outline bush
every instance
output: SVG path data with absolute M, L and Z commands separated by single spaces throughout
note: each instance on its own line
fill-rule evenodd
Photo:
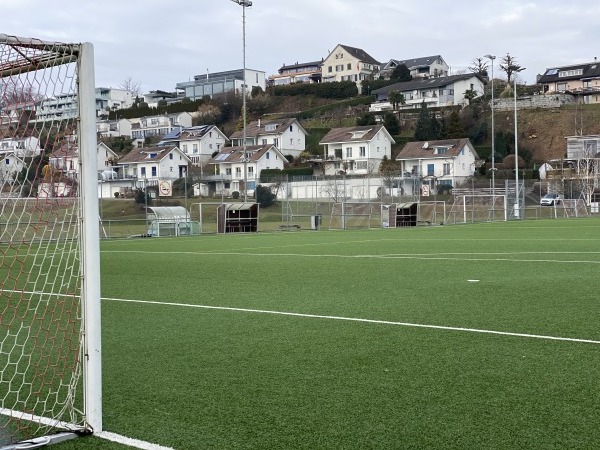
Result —
M 355 83 L 351 81 L 344 81 L 340 82 L 334 82 L 303 84 L 295 84 L 280 86 L 272 86 L 266 89 L 270 95 L 277 96 L 302 96 L 313 95 L 319 98 L 332 98 L 343 99 L 353 97 L 358 95 L 358 89 Z
M 270 206 L 275 203 L 276 195 L 272 192 L 270 188 L 262 185 L 257 185 L 255 192 L 255 197 L 256 201 L 260 206 L 261 208 L 265 208 Z
M 235 199 L 239 199 L 240 197 L 240 192 L 238 191 L 233 191 L 232 194 L 232 198 Z

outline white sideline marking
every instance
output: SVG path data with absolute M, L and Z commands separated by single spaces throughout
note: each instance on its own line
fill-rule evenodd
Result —
M 509 332 L 459 327 L 443 326 L 437 325 L 390 321 L 336 316 L 299 313 L 254 309 L 190 304 L 167 302 L 110 298 L 102 298 L 102 300 L 121 302 L 136 303 L 184 307 L 204 309 L 256 313 L 307 318 L 325 319 L 355 322 L 409 327 L 453 331 L 488 334 L 515 337 L 521 337 L 537 339 L 595 344 L 600 344 L 600 341 L 596 340 L 572 338 Z
M 131 438 L 110 432 L 106 431 L 95 433 L 93 435 L 103 439 L 144 450 L 175 450 L 171 447 L 167 447 Z
M 0 408 L 0 415 L 4 415 L 9 417 L 36 423 L 56 428 L 59 428 L 70 431 L 81 431 L 86 428 L 66 422 L 58 421 L 54 419 L 5 408 Z M 93 433 L 94 436 L 104 439 L 144 450 L 175 450 L 170 447 L 166 447 L 140 440 L 127 437 L 106 431 Z
M 107 253 L 130 253 L 153 254 L 162 254 L 169 255 L 180 254 L 202 256 L 216 255 L 217 256 L 225 256 L 286 257 L 329 258 L 335 258 L 358 259 L 366 258 L 375 259 L 404 259 L 427 260 L 447 260 L 454 261 L 458 260 L 475 261 L 489 261 L 526 262 L 530 263 L 534 262 L 551 263 L 575 263 L 600 264 L 600 261 L 588 260 L 568 260 L 546 259 L 517 259 L 508 257 L 506 258 L 478 258 L 468 257 L 479 253 L 476 253 L 407 254 L 355 255 L 321 254 L 278 253 L 225 252 L 164 251 L 159 252 L 149 251 L 122 250 L 112 251 Z M 525 252 L 521 253 L 506 253 L 506 255 L 531 254 L 541 253 L 539 252 Z M 452 255 L 455 257 L 441 256 L 435 255 Z M 553 252 L 549 254 L 560 254 L 562 253 Z M 578 254 L 585 254 L 589 253 L 576 252 Z M 466 258 L 460 258 L 456 256 L 463 256 Z M 570 254 L 575 252 L 564 252 Z

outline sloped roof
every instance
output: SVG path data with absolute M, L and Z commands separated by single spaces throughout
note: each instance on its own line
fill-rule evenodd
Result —
M 445 159 L 458 156 L 463 148 L 468 147 L 473 153 L 476 159 L 480 159 L 472 145 L 469 138 L 463 138 L 459 139 L 452 139 L 425 141 L 408 142 L 397 156 L 395 160 L 412 159 L 434 159 L 438 158 Z M 444 147 L 449 148 L 445 154 L 434 154 L 433 150 L 438 147 Z
M 362 49 L 341 44 L 338 45 L 341 47 L 351 55 L 363 62 L 376 65 L 381 65 L 381 63 L 375 59 Z
M 600 77 L 600 61 L 593 61 L 595 62 L 574 65 L 564 66 L 546 69 L 546 72 L 538 79 L 538 83 L 550 83 L 559 81 L 578 80 L 588 78 L 595 78 Z M 562 71 L 576 70 L 578 69 L 582 69 L 582 75 L 576 75 L 563 77 L 559 77 L 559 72 Z
M 209 160 L 209 164 L 234 163 L 244 162 L 244 146 L 233 146 L 222 148 L 220 152 L 211 159 Z M 284 162 L 286 162 L 285 158 L 273 144 L 268 144 L 266 145 L 246 146 L 246 154 L 249 161 L 259 161 L 263 156 L 263 155 L 269 151 L 274 151 L 280 154 L 280 156 Z
M 246 138 L 254 138 L 261 135 L 276 135 L 281 133 L 287 129 L 290 125 L 295 124 L 306 135 L 306 131 L 295 118 L 288 118 L 290 119 L 267 120 L 254 121 L 246 125 Z M 230 139 L 243 139 L 243 130 L 237 130 L 230 137 Z M 272 128 L 270 127 L 275 126 L 274 130 L 267 131 L 267 128 Z
M 296 62 L 295 64 L 286 65 L 286 64 L 282 65 L 282 66 L 279 70 L 279 74 L 286 70 L 295 69 L 301 69 L 313 67 L 319 67 L 322 63 L 322 59 L 321 61 L 317 61 L 301 63 Z
M 455 82 L 469 79 L 475 77 L 479 78 L 481 81 L 481 76 L 476 73 L 469 73 L 465 74 L 455 75 L 444 77 L 440 77 L 425 79 L 416 79 L 409 81 L 397 83 L 372 91 L 372 95 L 376 95 L 393 91 L 397 91 L 401 92 L 406 91 L 420 90 L 434 88 L 442 87 L 454 84 Z
M 71 142 L 63 142 L 58 148 L 54 148 L 49 157 L 54 158 L 63 158 L 68 157 L 72 158 L 78 156 L 78 147 L 77 143 Z
M 161 147 L 153 147 L 137 148 L 132 150 L 121 158 L 119 159 L 118 164 L 126 164 L 148 162 L 157 162 L 161 160 L 178 147 L 172 146 L 163 146 Z
M 208 133 L 213 130 L 220 134 L 224 134 L 214 125 L 200 125 L 191 127 L 175 128 L 168 134 L 162 138 L 158 145 L 167 145 L 171 142 L 183 141 L 188 140 L 193 140 L 204 137 Z M 226 140 L 229 138 L 223 135 Z
M 442 59 L 440 55 L 435 55 L 431 56 L 421 57 L 402 60 L 391 59 L 385 66 L 387 68 L 394 64 L 394 67 L 404 64 L 409 70 L 412 69 L 429 66 L 434 63 L 438 59 Z
M 333 143 L 354 142 L 363 142 L 372 140 L 378 132 L 382 129 L 387 133 L 393 143 L 394 142 L 393 138 L 389 134 L 383 125 L 369 125 L 365 126 L 360 126 L 339 128 L 335 128 L 331 130 L 323 137 L 319 143 L 321 145 Z

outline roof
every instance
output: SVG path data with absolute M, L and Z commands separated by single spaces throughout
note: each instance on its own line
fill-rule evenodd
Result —
M 118 161 L 118 164 L 142 163 L 149 162 L 156 162 L 161 160 L 174 150 L 179 148 L 172 146 L 165 146 L 159 147 L 153 147 L 137 148 L 132 150 Z
M 341 44 L 337 44 L 341 47 L 351 55 L 356 58 L 363 62 L 376 65 L 381 65 L 381 63 L 375 59 L 362 49 Z
M 321 140 L 318 145 L 322 145 L 332 143 L 355 142 L 363 142 L 372 140 L 378 132 L 382 129 L 387 133 L 391 141 L 394 142 L 393 138 L 389 134 L 383 125 L 368 125 L 366 126 L 361 126 L 338 128 L 331 129 Z
M 434 55 L 432 56 L 421 57 L 402 60 L 391 59 L 386 65 L 386 67 L 390 66 L 393 62 L 395 66 L 398 66 L 404 64 L 408 69 L 412 69 L 420 67 L 426 67 L 431 65 L 437 61 L 435 60 L 442 59 L 440 55 Z
M 550 83 L 559 81 L 578 80 L 588 78 L 595 78 L 600 77 L 600 62 L 594 61 L 595 62 L 550 68 L 546 69 L 546 72 L 538 79 L 538 83 Z M 579 68 L 583 71 L 580 75 L 576 75 L 559 77 L 559 72 L 563 71 L 578 70 Z
M 244 162 L 244 146 L 233 146 L 222 148 L 219 153 L 209 160 L 208 164 L 235 163 Z M 263 156 L 263 155 L 269 151 L 275 151 L 279 153 L 284 163 L 286 162 L 285 158 L 273 144 L 269 144 L 263 145 L 246 146 L 245 151 L 249 161 L 254 162 L 259 161 Z
M 444 77 L 440 77 L 425 79 L 416 79 L 409 81 L 397 83 L 372 91 L 373 96 L 383 93 L 388 93 L 392 91 L 400 91 L 398 92 L 408 91 L 428 89 L 442 87 L 453 84 L 458 81 L 467 80 L 474 77 L 481 79 L 480 75 L 476 73 L 469 73 L 465 74 L 455 75 Z
M 148 208 L 156 219 L 188 219 L 191 217 L 185 207 L 179 206 L 164 206 L 166 207 L 149 206 Z
M 158 145 L 167 145 L 171 142 L 181 141 L 188 140 L 193 140 L 204 137 L 207 133 L 214 130 L 220 134 L 223 134 L 215 125 L 199 125 L 201 126 L 185 127 L 176 127 L 172 129 L 169 133 L 162 138 Z M 226 140 L 228 139 L 223 135 Z
M 78 144 L 71 142 L 63 142 L 59 147 L 54 149 L 50 154 L 49 157 L 54 158 L 61 158 L 68 157 L 73 158 L 78 156 Z
M 410 159 L 434 159 L 438 158 L 445 159 L 458 156 L 463 148 L 468 146 L 473 153 L 476 159 L 480 159 L 468 138 L 462 138 L 460 139 L 452 139 L 425 141 L 408 142 L 397 156 L 395 160 Z M 444 147 L 448 148 L 447 152 L 443 154 L 433 154 L 433 148 Z
M 290 119 L 269 120 L 261 121 L 263 120 L 254 121 L 246 126 L 246 137 L 253 138 L 262 135 L 278 135 L 287 129 L 290 125 L 295 124 L 306 134 L 308 134 L 295 118 L 288 118 Z M 230 139 L 243 139 L 243 130 L 237 130 L 230 137 Z
M 322 63 L 322 61 L 314 61 L 312 62 L 298 63 L 287 65 L 286 66 L 285 62 L 279 70 L 279 74 L 286 70 L 294 69 L 298 69 L 316 67 L 320 67 Z

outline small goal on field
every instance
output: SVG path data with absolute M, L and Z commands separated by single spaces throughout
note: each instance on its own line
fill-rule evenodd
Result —
M 447 214 L 446 219 L 446 223 L 473 223 L 499 220 L 503 221 L 507 221 L 506 195 L 482 194 L 462 194 L 454 196 L 454 202 Z
M 3 161 L 0 179 L 0 448 L 33 448 L 39 444 L 66 439 L 83 432 L 102 431 L 101 401 L 99 231 L 93 53 L 92 44 L 63 44 L 0 34 L 0 153 Z M 72 109 L 62 108 L 67 103 L 74 105 Z
M 359 202 L 339 202 L 332 205 L 329 227 L 330 230 L 341 229 L 358 229 L 381 228 L 381 203 Z

